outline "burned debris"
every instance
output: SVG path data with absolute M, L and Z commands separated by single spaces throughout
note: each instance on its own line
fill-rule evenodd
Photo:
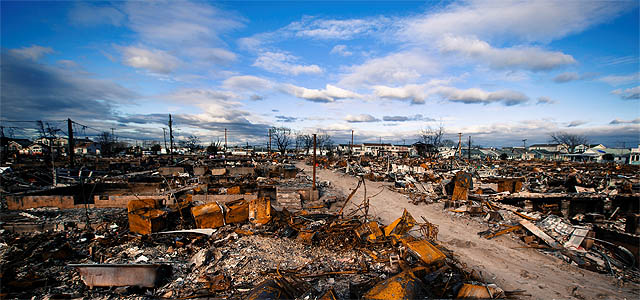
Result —
M 517 294 L 522 291 L 504 291 L 495 285 L 487 284 L 437 241 L 437 224 L 430 223 L 423 217 L 417 220 L 405 209 L 393 223 L 386 224 L 369 213 L 368 203 L 333 188 L 331 182 L 317 182 L 283 158 L 248 159 L 231 157 L 207 160 L 179 157 L 170 168 L 158 162 L 147 162 L 145 166 L 128 173 L 111 164 L 98 176 L 82 173 L 70 177 L 67 186 L 52 188 L 31 186 L 27 190 L 20 188 L 20 172 L 4 189 L 12 192 L 3 195 L 2 227 L 0 250 L 2 257 L 2 296 L 8 298 L 108 298 L 113 296 L 167 298 L 213 297 L 259 299 L 385 299 L 469 297 L 482 294 L 473 288 L 491 291 L 490 297 L 503 297 Z M 349 202 L 357 207 L 344 209 Z
M 36 164 L 26 163 L 15 171 L 3 172 L 0 253 L 2 260 L 2 296 L 6 298 L 77 298 L 143 297 L 158 298 L 335 299 L 505 298 L 531 296 L 525 289 L 505 289 L 476 270 L 438 240 L 439 225 L 427 217 L 399 209 L 391 220 L 379 218 L 369 200 L 387 190 L 405 197 L 412 206 L 437 206 L 454 219 L 479 221 L 478 235 L 487 240 L 508 236 L 518 240 L 523 248 L 532 248 L 589 271 L 606 274 L 623 283 L 638 284 L 639 207 L 638 202 L 640 178 L 635 166 L 529 161 L 467 161 L 456 158 L 443 159 L 394 156 L 286 156 L 282 155 L 203 157 L 175 154 L 173 159 L 161 155 L 138 158 L 104 158 L 83 162 L 83 168 L 67 169 L 55 186 L 46 184 L 45 172 Z M 305 164 L 356 178 L 356 184 L 347 191 L 300 169 Z M 366 191 L 371 182 L 384 182 L 383 190 Z

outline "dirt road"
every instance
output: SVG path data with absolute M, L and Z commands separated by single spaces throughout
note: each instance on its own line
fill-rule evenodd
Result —
M 524 244 L 510 235 L 505 235 L 489 240 L 479 237 L 476 233 L 487 229 L 487 226 L 476 221 L 458 217 L 445 211 L 441 203 L 429 205 L 412 205 L 404 195 L 382 187 L 390 183 L 366 181 L 367 195 L 370 196 L 382 191 L 379 195 L 370 199 L 370 213 L 380 218 L 382 222 L 388 224 L 400 216 L 405 207 L 418 221 L 422 215 L 432 223 L 439 225 L 439 241 L 449 249 L 454 251 L 460 260 L 468 266 L 478 271 L 487 282 L 495 283 L 506 290 L 524 290 L 534 299 L 640 299 L 640 284 L 624 284 L 620 286 L 614 278 L 575 267 L 564 262 L 559 259 L 534 249 L 521 248 Z M 357 178 L 319 168 L 317 172 L 318 180 L 328 180 L 347 196 L 357 184 Z M 360 203 L 363 198 L 364 189 L 360 188 L 353 198 L 353 202 Z M 306 174 L 312 175 L 311 167 L 299 162 L 298 167 L 304 170 Z

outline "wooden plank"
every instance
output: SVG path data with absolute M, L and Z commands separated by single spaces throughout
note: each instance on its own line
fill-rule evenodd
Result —
M 550 246 L 555 249 L 560 249 L 561 247 L 553 238 L 540 229 L 535 225 L 529 221 L 527 220 L 521 220 L 519 223 L 528 230 L 539 238 L 541 239 Z

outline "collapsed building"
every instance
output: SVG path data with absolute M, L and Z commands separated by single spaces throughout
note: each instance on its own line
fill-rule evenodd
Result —
M 306 163 L 356 177 L 360 182 L 349 194 L 300 171 L 292 158 L 250 157 L 201 158 L 182 155 L 171 161 L 161 156 L 143 159 L 106 159 L 84 162 L 84 168 L 58 170 L 56 186 L 46 185 L 48 172 L 36 163 L 15 166 L 3 171 L 0 253 L 2 260 L 1 295 L 6 298 L 77 298 L 145 297 L 160 298 L 337 299 L 499 298 L 524 296 L 524 290 L 504 290 L 465 265 L 464 260 L 438 242 L 438 226 L 423 217 L 416 220 L 408 211 L 398 211 L 395 221 L 386 224 L 369 210 L 369 197 L 355 199 L 354 194 L 370 180 L 388 182 L 388 188 L 405 195 L 415 206 L 441 203 L 450 214 L 487 223 L 490 229 L 477 232 L 488 240 L 504 234 L 516 235 L 528 247 L 534 247 L 586 269 L 612 275 L 629 282 L 638 282 L 638 170 L 635 166 L 589 165 L 561 162 L 474 161 L 470 163 L 452 159 L 436 161 L 393 157 L 323 157 Z

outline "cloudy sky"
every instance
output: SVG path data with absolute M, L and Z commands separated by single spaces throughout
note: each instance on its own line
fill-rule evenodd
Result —
M 346 142 L 354 129 L 356 141 L 413 142 L 421 129 L 442 125 L 453 139 L 459 131 L 473 139 L 475 144 L 499 146 L 520 145 L 525 137 L 529 143 L 548 142 L 550 132 L 563 131 L 588 135 L 591 141 L 614 146 L 637 144 L 640 140 L 639 6 L 637 1 L 496 1 L 447 2 L 234 2 L 157 1 L 103 2 L 2 2 L 1 113 L 2 120 L 60 120 L 68 118 L 100 130 L 113 128 L 121 138 L 162 139 L 169 113 L 173 115 L 178 139 L 194 133 L 206 142 L 223 137 L 227 127 L 231 143 L 265 143 L 268 128 L 281 125 L 303 132 L 327 132 L 338 142 Z

